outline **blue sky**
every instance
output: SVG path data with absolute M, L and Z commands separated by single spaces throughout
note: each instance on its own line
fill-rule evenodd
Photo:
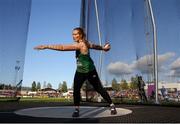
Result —
M 57 88 L 59 83 L 63 81 L 67 81 L 69 87 L 71 87 L 73 83 L 73 79 L 76 67 L 76 61 L 74 56 L 74 52 L 60 52 L 51 50 L 37 51 L 33 50 L 34 46 L 42 44 L 68 44 L 73 42 L 71 34 L 73 28 L 79 26 L 80 18 L 80 0 L 33 0 L 32 5 L 28 37 L 24 69 L 23 86 L 31 86 L 33 81 L 40 82 L 42 86 L 44 81 L 52 84 L 53 88 Z M 144 27 L 144 4 L 142 3 L 135 2 L 131 0 L 127 2 L 115 0 L 107 7 L 111 7 L 114 9 L 109 9 L 108 13 L 107 24 L 109 26 L 108 31 L 109 33 L 107 37 L 109 38 L 112 48 L 110 52 L 105 54 L 105 58 L 110 58 L 104 62 L 106 62 L 103 70 L 107 73 L 102 75 L 111 80 L 114 77 L 121 79 L 123 75 L 135 76 L 134 70 L 138 70 L 144 74 L 147 74 L 147 61 L 146 46 L 145 48 L 146 43 L 144 35 L 145 28 Z M 180 41 L 179 43 L 180 37 L 179 33 L 180 25 L 179 4 L 178 0 L 164 0 L 162 5 L 162 1 L 152 0 L 153 9 L 157 27 L 158 53 L 160 81 L 165 80 L 170 77 L 180 77 L 180 59 L 179 57 L 180 53 L 179 49 Z M 92 35 L 96 32 L 94 27 L 96 21 L 91 19 L 90 23 L 92 23 L 91 27 Z M 120 5 L 114 8 L 113 3 L 120 2 Z M 139 57 L 139 61 L 136 60 L 136 53 Z M 94 15 L 94 10 L 90 14 Z M 130 10 L 133 8 L 134 13 Z
M 61 52 L 50 50 L 39 51 L 33 50 L 33 46 L 34 47 L 41 44 L 66 44 L 73 43 L 72 35 L 72 29 L 79 26 L 80 22 L 80 12 L 81 0 L 32 0 L 32 4 L 28 36 L 26 51 L 24 70 L 23 83 L 24 86 L 31 86 L 32 81 L 41 82 L 42 87 L 44 82 L 52 84 L 53 88 L 58 88 L 58 85 L 60 82 L 67 81 L 68 87 L 72 87 L 73 78 L 74 72 L 75 74 L 76 65 L 75 61 L 74 52 Z
M 68 44 L 73 43 L 72 34 L 72 29 L 79 26 L 80 20 L 80 12 L 81 0 L 32 0 L 32 5 L 30 19 L 29 21 L 30 1 L 20 0 L 16 1 L 12 0 L 0 0 L 0 80 L 1 83 L 15 83 L 16 71 L 15 72 L 16 61 L 20 60 L 20 69 L 17 77 L 20 78 L 16 81 L 23 79 L 23 86 L 27 86 L 31 87 L 32 81 L 40 82 L 43 87 L 44 80 L 45 81 L 52 84 L 53 88 L 58 88 L 58 84 L 67 81 L 68 87 L 72 87 L 74 74 L 76 67 L 76 62 L 74 52 L 60 52 L 51 50 L 37 51 L 33 49 L 36 46 L 42 44 Z M 147 77 L 148 70 L 147 63 L 147 58 L 152 58 L 147 53 L 148 50 L 152 50 L 147 44 L 145 33 L 147 28 L 145 25 L 144 4 L 144 0 L 134 1 L 136 0 L 98 0 L 100 23 L 103 43 L 108 39 L 112 48 L 108 53 L 103 54 L 102 81 L 108 80 L 109 84 L 114 77 L 121 81 L 122 77 L 128 80 L 137 73 Z M 180 0 L 152 0 L 152 4 L 157 28 L 158 56 L 159 66 L 159 81 L 172 82 L 180 81 L 180 41 Z M 89 14 L 90 18 L 87 26 L 88 32 L 89 40 L 95 43 L 98 43 L 98 37 L 95 12 L 93 0 L 91 0 L 89 5 L 90 9 Z M 99 51 L 91 52 L 91 54 L 98 69 Z M 136 55 L 138 55 L 139 60 L 136 60 Z M 152 41 L 148 44 L 152 46 Z M 149 35 L 152 36 L 152 31 Z M 26 42 L 26 36 L 27 38 L 27 45 Z
M 30 8 L 30 0 L 23 1 L 21 0 L 16 1 L 12 0 L 1 0 L 0 3 L 0 83 L 2 83 L 14 85 L 21 80 L 22 80 L 23 72 L 24 59 L 25 53 L 25 49 L 28 31 L 28 27 Z M 15 66 L 20 66 L 20 69 L 17 74 L 15 70 Z
M 111 35 L 111 41 L 114 47 L 114 48 L 107 57 L 111 58 L 107 64 L 108 72 L 107 77 L 112 77 L 109 75 L 114 75 L 114 77 L 118 77 L 122 78 L 122 75 L 127 76 L 134 76 L 139 70 L 138 74 L 145 76 L 148 71 L 147 66 L 147 57 L 148 59 L 147 51 L 148 51 L 146 38 L 145 33 L 147 27 L 145 27 L 144 4 L 143 0 L 139 1 L 129 0 L 132 2 L 126 1 L 122 1 L 115 1 L 121 3 L 114 8 L 109 10 L 109 15 L 111 15 L 111 18 L 107 18 L 108 20 L 112 19 L 109 32 L 114 32 Z M 157 30 L 158 53 L 159 69 L 159 81 L 172 82 L 178 81 L 180 69 L 180 61 L 179 57 L 180 53 L 179 49 L 180 41 L 179 43 L 180 37 L 179 33 L 180 25 L 179 7 L 180 3 L 178 0 L 152 0 L 152 5 L 156 24 Z M 109 3 L 108 7 L 112 7 L 115 2 Z M 136 61 L 136 53 L 140 59 Z M 118 11 L 120 13 L 114 13 Z M 123 23 L 120 22 L 123 20 Z M 113 26 L 111 25 L 116 24 Z M 151 34 L 152 36 L 152 31 Z

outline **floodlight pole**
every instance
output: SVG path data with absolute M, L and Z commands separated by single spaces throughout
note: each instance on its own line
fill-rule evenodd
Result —
M 95 6 L 96 17 L 97 25 L 98 35 L 99 41 L 99 45 L 102 46 L 102 42 L 100 28 L 99 21 L 99 17 L 97 4 L 97 0 L 94 0 Z M 99 73 L 99 77 L 101 78 L 102 62 L 102 55 L 103 51 L 100 51 L 99 64 L 100 62 L 98 71 Z
M 15 77 L 14 84 L 16 85 L 18 78 L 18 73 L 20 69 L 19 63 L 21 62 L 18 60 L 16 61 L 15 70 Z
M 157 47 L 157 35 L 155 34 L 157 34 L 155 21 L 152 8 L 151 1 L 152 0 L 147 0 L 150 11 L 151 21 L 152 19 L 153 31 L 153 42 L 154 40 L 153 45 L 154 60 L 154 74 L 155 88 L 155 94 L 156 92 L 155 97 L 155 103 L 158 104 L 159 104 L 158 95 L 158 62 Z

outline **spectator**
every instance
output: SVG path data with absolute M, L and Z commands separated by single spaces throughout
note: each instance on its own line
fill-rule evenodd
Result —
M 164 86 L 162 86 L 161 91 L 161 93 L 164 100 L 166 96 L 166 90 Z
M 142 76 L 138 76 L 138 88 L 139 92 L 138 90 L 139 94 L 140 97 L 141 101 L 142 102 L 147 102 L 147 98 L 145 94 L 145 90 L 144 89 L 145 83 L 142 79 Z

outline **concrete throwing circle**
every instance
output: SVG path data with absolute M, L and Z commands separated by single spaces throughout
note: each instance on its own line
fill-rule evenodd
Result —
M 72 114 L 74 110 L 74 106 L 62 106 L 60 107 L 45 107 L 31 108 L 18 110 L 14 112 L 16 114 L 25 116 L 38 117 L 55 118 L 72 118 Z M 81 106 L 80 109 L 80 116 L 77 118 L 95 118 L 106 117 L 110 117 L 126 115 L 132 113 L 132 111 L 128 109 L 120 108 L 116 108 L 117 110 L 117 114 L 115 115 L 111 115 L 110 112 L 109 107 L 97 107 Z

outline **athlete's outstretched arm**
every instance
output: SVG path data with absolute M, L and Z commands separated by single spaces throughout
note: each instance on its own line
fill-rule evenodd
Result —
M 103 46 L 102 46 L 95 44 L 90 43 L 90 47 L 91 49 L 100 50 L 109 51 L 110 49 L 111 48 L 109 43 L 107 43 Z
M 80 45 L 76 44 L 72 44 L 68 45 L 40 45 L 35 47 L 34 49 L 39 50 L 49 49 L 53 50 L 62 51 L 71 51 L 80 50 Z

